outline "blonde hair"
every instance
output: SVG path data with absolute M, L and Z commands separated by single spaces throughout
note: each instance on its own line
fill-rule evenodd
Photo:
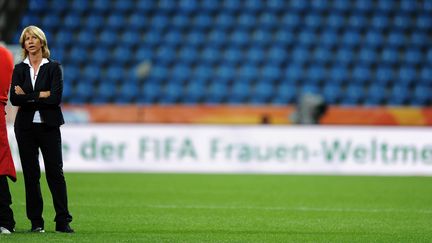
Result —
M 23 59 L 27 58 L 28 54 L 28 52 L 25 48 L 25 35 L 27 34 L 34 35 L 41 41 L 42 47 L 42 57 L 45 58 L 49 58 L 50 56 L 50 51 L 49 51 L 47 39 L 44 33 L 39 27 L 32 25 L 30 25 L 23 29 L 23 30 L 20 37 L 19 42 L 20 43 L 22 48 L 22 52 L 21 55 Z

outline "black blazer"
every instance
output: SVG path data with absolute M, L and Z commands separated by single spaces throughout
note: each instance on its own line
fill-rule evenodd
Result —
M 48 58 L 49 62 L 41 66 L 40 67 L 36 81 L 34 91 L 32 86 L 30 74 L 30 69 L 29 65 L 23 62 L 16 65 L 13 72 L 10 93 L 10 100 L 13 106 L 19 106 L 19 108 L 15 120 L 15 127 L 20 128 L 27 128 L 31 126 L 35 112 L 37 109 L 40 113 L 42 121 L 49 126 L 59 126 L 64 124 L 64 120 L 60 105 L 62 97 L 63 85 L 63 73 L 61 64 Z M 14 88 L 17 84 L 25 91 L 25 95 L 17 95 Z M 47 98 L 39 98 L 40 91 L 50 91 L 50 96 Z

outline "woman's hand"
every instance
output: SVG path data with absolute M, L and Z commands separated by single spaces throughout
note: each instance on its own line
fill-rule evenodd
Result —
M 39 98 L 48 98 L 50 95 L 50 91 L 41 91 L 39 94 Z
M 16 85 L 14 88 L 15 92 L 15 94 L 20 95 L 25 95 L 25 93 L 20 86 Z

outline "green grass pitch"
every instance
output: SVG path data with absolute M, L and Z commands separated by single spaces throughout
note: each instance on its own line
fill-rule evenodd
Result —
M 65 173 L 68 185 L 70 209 L 74 219 L 72 226 L 76 230 L 76 234 L 62 234 L 54 232 L 54 211 L 44 175 L 41 180 L 44 196 L 44 216 L 46 223 L 46 233 L 42 234 L 27 233 L 30 224 L 25 215 L 25 203 L 22 173 L 17 183 L 10 183 L 13 196 L 13 207 L 17 224 L 15 233 L 11 235 L 0 235 L 0 242 L 432 242 L 432 177 L 394 177 L 275 175 L 199 174 Z

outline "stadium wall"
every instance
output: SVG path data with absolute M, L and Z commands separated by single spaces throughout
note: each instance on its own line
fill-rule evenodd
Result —
M 321 126 L 270 126 L 246 125 L 242 126 L 224 125 L 183 125 L 173 124 L 169 125 L 117 124 L 87 124 L 85 125 L 64 125 L 63 130 L 64 171 L 104 172 L 175 172 L 198 173 L 275 173 L 296 174 L 387 175 L 432 175 L 432 143 L 429 138 L 432 137 L 432 129 L 423 127 Z M 17 169 L 20 170 L 17 147 L 13 135 L 13 129 L 10 125 L 8 129 L 11 146 Z
M 68 119 L 73 122 L 108 123 L 172 123 L 176 124 L 180 123 L 185 124 L 266 124 L 285 125 L 292 124 L 291 117 L 296 108 L 292 105 L 284 106 L 255 106 L 205 105 L 196 105 L 192 106 L 182 105 L 155 105 L 151 106 L 129 105 L 68 105 L 63 107 Z M 321 119 L 320 124 L 327 125 L 376 125 L 399 126 L 432 126 L 432 108 L 420 107 L 402 107 L 380 106 L 375 107 L 359 106 L 330 106 L 327 111 Z

